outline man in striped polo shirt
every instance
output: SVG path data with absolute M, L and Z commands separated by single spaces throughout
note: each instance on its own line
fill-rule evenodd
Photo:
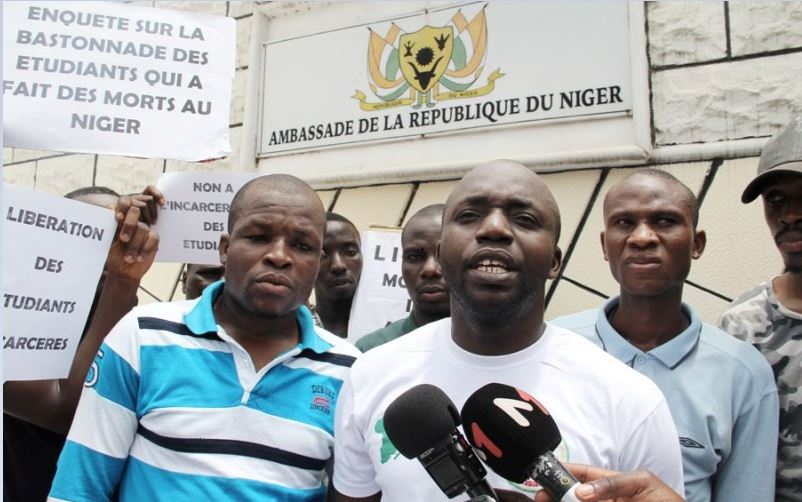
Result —
M 359 351 L 343 340 L 315 326 L 304 304 L 313 287 L 320 263 L 325 217 L 321 201 L 306 183 L 287 174 L 258 177 L 241 188 L 232 201 L 227 232 L 220 237 L 220 259 L 225 268 L 224 281 L 210 285 L 197 300 L 142 305 L 123 318 L 106 338 L 90 370 L 50 495 L 50 500 L 106 500 L 118 492 L 120 500 L 324 500 L 324 469 L 333 449 L 333 417 L 341 385 Z

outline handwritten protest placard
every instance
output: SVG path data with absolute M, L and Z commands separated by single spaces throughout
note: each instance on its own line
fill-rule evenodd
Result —
M 362 234 L 362 244 L 363 266 L 359 284 L 352 306 L 348 329 L 348 340 L 353 343 L 365 335 L 407 316 L 412 307 L 401 273 L 402 248 L 401 243 L 401 229 L 372 227 Z
M 4 380 L 28 380 L 66 377 L 88 316 L 99 280 L 116 228 L 113 212 L 107 209 L 76 201 L 4 184 L 3 193 L 3 337 Z
M 160 209 L 157 223 L 155 227 L 161 237 L 156 262 L 180 262 L 206 264 L 219 264 L 219 247 L 220 235 L 227 231 L 227 221 L 231 201 L 239 188 L 252 179 L 260 175 L 259 173 L 172 172 L 161 175 L 157 184 L 167 200 L 167 206 Z
M 72 152 L 87 152 L 176 159 L 193 161 L 221 157 L 229 153 L 228 122 L 235 53 L 235 21 L 226 17 L 174 11 L 115 2 L 6 2 L 3 7 L 3 96 L 4 146 Z

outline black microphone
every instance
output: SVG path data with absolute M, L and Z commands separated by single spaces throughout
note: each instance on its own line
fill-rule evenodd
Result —
M 417 458 L 441 490 L 450 498 L 466 492 L 478 500 L 498 500 L 497 496 L 485 479 L 487 472 L 469 444 L 457 429 L 460 422 L 460 417 L 456 407 L 446 394 L 435 385 L 421 384 L 409 389 L 392 402 L 384 413 L 384 426 L 390 440 L 399 452 L 407 458 Z
M 557 425 L 544 406 L 523 390 L 497 383 L 492 383 L 482 387 L 470 396 L 463 407 L 461 414 L 464 429 L 470 443 L 475 447 L 486 464 L 501 477 L 520 484 L 530 477 L 536 480 L 555 500 L 567 502 L 578 502 L 574 492 L 579 483 L 551 452 L 561 443 L 561 436 Z

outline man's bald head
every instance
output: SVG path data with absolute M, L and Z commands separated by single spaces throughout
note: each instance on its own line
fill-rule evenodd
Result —
M 254 197 L 268 197 L 275 196 L 279 200 L 285 200 L 291 198 L 297 201 L 305 201 L 315 213 L 319 213 L 321 225 L 321 235 L 325 227 L 325 211 L 319 197 L 313 189 L 302 180 L 294 176 L 286 174 L 271 174 L 256 178 L 243 185 L 235 195 L 231 203 L 228 219 L 228 232 L 231 232 L 243 206 Z
M 559 209 L 551 191 L 543 179 L 525 166 L 515 161 L 502 159 L 488 162 L 480 165 L 468 172 L 462 179 L 451 193 L 445 203 L 444 218 L 448 215 L 454 200 L 462 196 L 465 187 L 474 185 L 485 186 L 488 193 L 492 191 L 494 186 L 502 186 L 509 183 L 523 183 L 531 189 L 532 196 L 543 201 L 549 212 L 555 226 L 555 242 L 559 241 L 561 229 L 561 221 Z
M 651 168 L 642 168 L 634 171 L 626 176 L 620 181 L 610 188 L 605 197 L 603 207 L 603 211 L 605 215 L 609 213 L 610 209 L 611 201 L 614 200 L 618 192 L 639 178 L 652 178 L 657 180 L 661 180 L 668 185 L 674 186 L 677 190 L 678 201 L 686 208 L 691 218 L 694 230 L 697 228 L 699 219 L 699 206 L 697 198 L 689 188 L 677 178 L 669 172 Z

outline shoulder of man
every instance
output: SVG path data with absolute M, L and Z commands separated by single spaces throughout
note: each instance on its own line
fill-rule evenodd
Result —
M 598 315 L 599 309 L 590 309 L 558 317 L 548 322 L 548 323 L 581 335 L 587 338 L 595 338 L 595 326 Z
M 755 389 L 766 392 L 775 390 L 774 377 L 771 367 L 765 358 L 752 344 L 735 337 L 715 326 L 704 322 L 701 334 L 701 343 L 716 352 L 722 364 L 734 364 L 740 369 L 737 374 L 747 376 Z
M 727 333 L 743 340 L 751 341 L 755 333 L 764 332 L 771 323 L 768 319 L 771 307 L 769 301 L 769 283 L 761 283 L 735 299 L 719 318 L 718 327 Z
M 392 323 L 382 328 L 376 330 L 360 338 L 355 344 L 357 348 L 364 352 L 395 339 L 399 337 L 403 334 L 403 324 L 406 318 L 403 318 Z

